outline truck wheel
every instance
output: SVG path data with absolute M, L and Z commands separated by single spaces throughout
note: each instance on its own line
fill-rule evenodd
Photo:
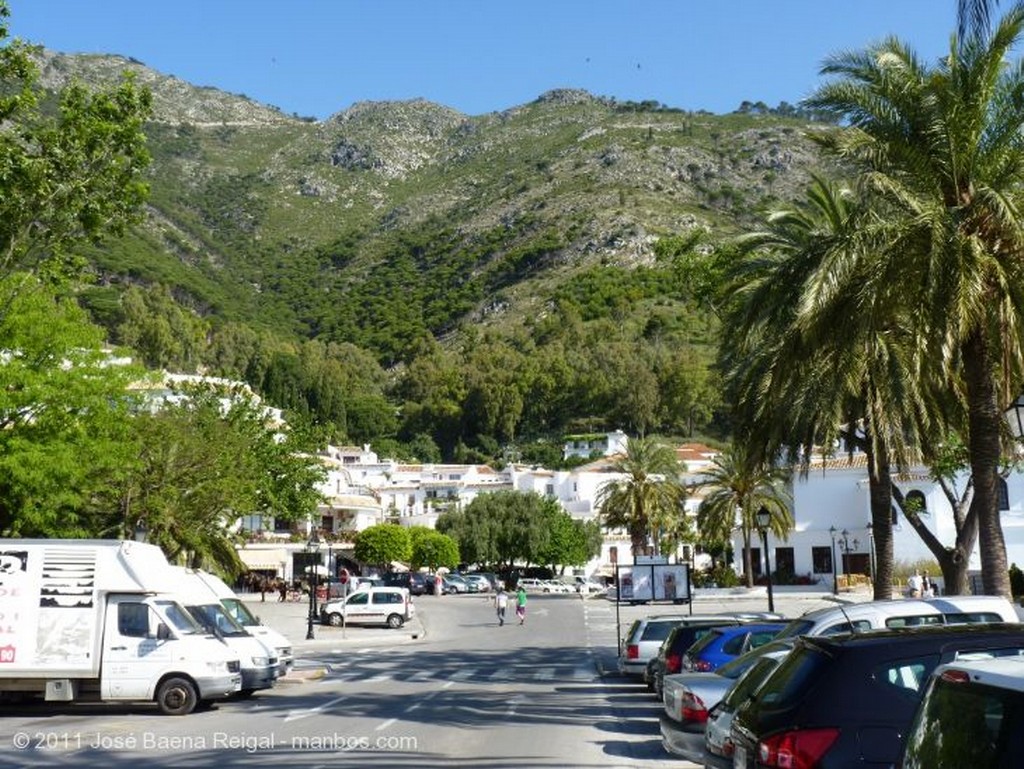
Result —
M 335 613 L 328 614 L 328 622 L 330 626 L 337 627 L 344 625 L 344 619 L 341 613 Z
M 161 712 L 166 715 L 187 715 L 194 710 L 198 700 L 196 689 L 192 683 L 187 679 L 179 677 L 171 677 L 161 683 L 157 689 L 156 702 Z
M 395 614 L 390 614 L 387 619 L 387 624 L 389 628 L 395 629 L 400 628 L 404 624 L 404 620 L 401 615 Z

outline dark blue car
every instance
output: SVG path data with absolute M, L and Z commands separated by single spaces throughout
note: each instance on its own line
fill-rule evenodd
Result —
M 736 657 L 762 645 L 771 640 L 787 625 L 784 621 L 776 623 L 751 623 L 732 626 L 716 627 L 696 641 L 686 652 L 682 660 L 682 668 L 687 671 L 704 672 L 714 671 L 721 665 Z

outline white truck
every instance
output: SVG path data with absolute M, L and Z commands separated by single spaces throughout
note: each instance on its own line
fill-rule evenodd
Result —
M 162 551 L 156 546 L 132 541 L 0 539 L 0 694 L 1 698 L 40 697 L 47 701 L 154 701 L 163 713 L 173 715 L 189 714 L 197 705 L 238 692 L 242 684 L 239 655 L 202 630 L 182 606 L 172 598 L 174 577 Z
M 279 661 L 279 674 L 284 675 L 293 666 L 294 658 L 291 642 L 281 633 L 261 623 L 260 618 L 254 615 L 238 595 L 221 579 L 215 575 L 197 568 L 194 573 L 211 591 L 220 602 L 230 616 L 250 633 L 275 650 Z
M 241 667 L 241 686 L 238 696 L 248 697 L 259 690 L 272 688 L 278 676 L 278 658 L 275 650 L 250 633 L 230 616 L 216 596 L 193 570 L 178 566 L 170 566 L 175 575 L 175 597 L 201 626 L 214 635 L 228 648 L 239 656 Z

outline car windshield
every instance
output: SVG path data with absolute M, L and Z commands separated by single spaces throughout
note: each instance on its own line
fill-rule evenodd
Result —
M 234 637 L 248 635 L 246 631 L 236 622 L 231 618 L 220 604 L 204 604 L 202 605 L 191 605 L 187 606 L 188 611 L 207 631 L 220 634 L 225 637 Z
M 679 620 L 672 620 L 668 621 L 649 621 L 644 629 L 642 633 L 641 640 L 646 641 L 664 641 L 675 627 L 679 624 Z
M 793 701 L 807 691 L 812 681 L 828 663 L 825 653 L 809 647 L 797 648 L 783 660 L 766 681 L 758 697 L 766 706 L 782 707 Z
M 795 619 L 787 623 L 786 627 L 775 637 L 782 638 L 795 637 L 807 633 L 813 628 L 815 623 L 811 620 Z
M 753 664 L 736 682 L 725 695 L 722 701 L 722 706 L 729 710 L 734 710 L 751 696 L 761 685 L 778 665 L 778 661 L 770 657 L 766 658 L 762 657 Z
M 792 649 L 792 642 L 781 642 L 774 640 L 729 661 L 720 666 L 715 672 L 729 679 L 737 679 L 747 670 L 762 657 L 773 652 L 783 652 Z
M 691 657 L 696 657 L 707 648 L 716 642 L 724 633 L 724 631 L 718 630 L 712 630 L 694 643 L 686 652 Z
M 244 627 L 251 627 L 260 625 L 259 620 L 255 617 L 244 603 L 239 598 L 224 598 L 221 602 L 227 612 L 236 622 Z
M 975 769 L 996 769 L 1024 766 L 1024 730 L 1020 729 L 1024 714 L 1024 692 L 1010 690 L 962 681 L 949 681 L 939 676 L 926 696 L 908 738 L 903 765 L 906 769 L 932 769 L 936 767 L 971 767 Z
M 156 601 L 155 604 L 173 629 L 183 634 L 200 634 L 204 632 L 203 628 L 199 625 L 187 611 L 175 602 L 169 601 Z

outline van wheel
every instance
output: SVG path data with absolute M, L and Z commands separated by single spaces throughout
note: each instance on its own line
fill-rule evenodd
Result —
M 388 627 L 394 629 L 401 628 L 404 623 L 404 619 L 400 615 L 396 614 L 390 614 L 387 619 L 387 623 Z
M 165 715 L 187 715 L 193 711 L 198 701 L 197 693 L 194 686 L 188 679 L 180 677 L 171 677 L 162 682 L 157 689 L 156 702 L 161 712 Z
M 330 626 L 337 627 L 344 625 L 344 619 L 342 614 L 336 612 L 328 615 L 328 622 Z

